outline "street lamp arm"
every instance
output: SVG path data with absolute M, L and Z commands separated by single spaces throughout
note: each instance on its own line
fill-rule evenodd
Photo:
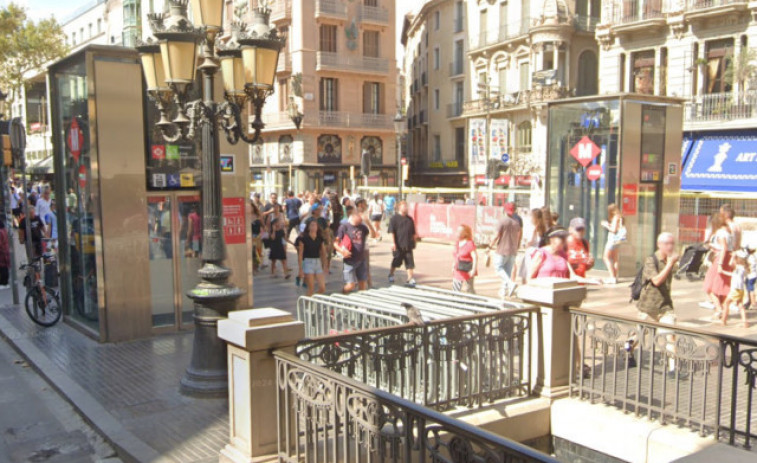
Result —
M 226 101 L 219 107 L 217 115 L 217 120 L 220 128 L 224 130 L 228 142 L 233 145 L 237 143 L 240 139 L 248 144 L 252 144 L 256 143 L 260 140 L 262 127 L 258 128 L 253 124 L 255 131 L 252 137 L 247 136 L 242 123 L 241 109 L 239 105 L 233 102 Z

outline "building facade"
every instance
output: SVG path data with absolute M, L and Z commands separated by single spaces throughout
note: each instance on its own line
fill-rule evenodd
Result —
M 600 14 L 600 0 L 525 0 L 519 1 L 467 0 L 468 30 L 477 32 L 469 35 L 467 55 L 469 59 L 471 99 L 464 103 L 463 114 L 467 122 L 469 173 L 471 180 L 477 184 L 484 184 L 486 165 L 489 159 L 509 159 L 509 169 L 493 183 L 510 189 L 530 187 L 530 193 L 513 197 L 522 206 L 538 207 L 544 204 L 543 178 L 547 153 L 547 103 L 562 98 L 593 95 L 598 92 L 598 48 L 594 33 Z M 486 133 L 491 134 L 487 145 L 485 141 Z
M 685 98 L 683 160 L 680 172 L 682 184 L 680 238 L 681 242 L 697 242 L 703 240 L 707 217 L 723 203 L 731 203 L 739 216 L 755 217 L 757 211 L 756 191 L 757 169 L 751 159 L 757 137 L 757 113 L 753 109 L 757 103 L 757 55 L 753 44 L 757 43 L 757 22 L 752 14 L 756 11 L 747 1 L 675 0 L 669 2 L 653 1 L 624 1 L 614 0 L 603 3 L 601 23 L 597 27 L 597 38 L 600 45 L 600 93 L 626 92 Z
M 410 181 L 413 186 L 441 186 L 460 187 L 467 178 L 466 139 L 466 122 L 463 116 L 464 102 L 470 99 L 470 69 L 466 58 L 467 40 L 465 14 L 466 2 L 462 0 L 433 0 L 426 3 L 416 14 L 405 17 L 401 40 L 405 50 L 402 66 L 407 77 L 403 89 L 407 122 L 407 144 L 410 154 Z
M 271 20 L 287 38 L 286 46 L 279 58 L 276 89 L 265 105 L 263 119 L 266 125 L 261 142 L 250 149 L 250 160 L 253 189 L 257 191 L 322 190 L 327 187 L 338 191 L 363 182 L 360 176 L 361 153 L 367 152 L 371 159 L 372 171 L 366 182 L 372 186 L 393 186 L 396 182 L 396 140 L 393 123 L 397 106 L 396 89 L 397 77 L 395 53 L 395 0 L 276 0 L 268 3 L 271 10 Z M 301 126 L 298 130 L 291 117 L 292 112 L 304 115 Z M 251 6 L 256 7 L 258 2 L 253 0 Z

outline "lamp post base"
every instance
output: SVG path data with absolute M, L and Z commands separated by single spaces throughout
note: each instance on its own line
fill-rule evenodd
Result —
M 207 263 L 200 273 L 205 278 L 187 295 L 195 301 L 194 314 L 195 328 L 191 361 L 180 384 L 180 390 L 182 394 L 199 397 L 226 397 L 228 393 L 228 368 L 226 343 L 217 336 L 218 321 L 227 318 L 229 311 L 234 309 L 235 301 L 244 294 L 242 290 L 225 282 L 230 272 L 221 266 Z

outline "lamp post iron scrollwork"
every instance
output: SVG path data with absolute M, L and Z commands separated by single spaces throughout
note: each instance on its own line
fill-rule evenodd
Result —
M 266 98 L 273 93 L 278 57 L 285 41 L 269 23 L 270 10 L 264 7 L 254 10 L 252 24 L 233 23 L 229 40 L 222 44 L 216 43 L 222 32 L 224 0 L 191 0 L 195 25 L 187 18 L 188 0 L 168 0 L 169 12 L 148 15 L 155 40 L 138 45 L 149 96 L 154 100 L 161 117 L 156 125 L 166 141 L 194 140 L 199 130 L 202 155 L 202 203 L 203 211 L 202 266 L 198 273 L 201 280 L 187 295 L 194 301 L 195 334 L 191 362 L 181 382 L 181 391 L 186 394 L 206 396 L 222 396 L 227 394 L 227 364 L 225 343 L 218 338 L 216 332 L 218 320 L 226 317 L 245 292 L 228 282 L 231 271 L 223 265 L 225 253 L 222 224 L 221 180 L 218 130 L 223 130 L 229 143 L 235 144 L 240 140 L 251 144 L 257 142 L 264 127 L 261 115 Z M 194 83 L 197 69 L 202 73 L 202 99 L 188 101 L 189 91 Z M 214 101 L 214 76 L 221 69 L 225 91 L 224 102 Z M 251 125 L 254 132 L 250 137 L 242 121 L 242 115 L 248 102 L 252 105 L 255 117 Z

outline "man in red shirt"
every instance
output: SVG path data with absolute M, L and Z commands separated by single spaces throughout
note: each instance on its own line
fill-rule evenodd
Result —
M 586 223 L 583 218 L 577 217 L 570 220 L 569 236 L 567 240 L 568 254 L 568 261 L 577 276 L 586 278 L 586 272 L 592 268 L 594 264 L 594 259 L 590 251 L 589 242 L 585 239 Z

